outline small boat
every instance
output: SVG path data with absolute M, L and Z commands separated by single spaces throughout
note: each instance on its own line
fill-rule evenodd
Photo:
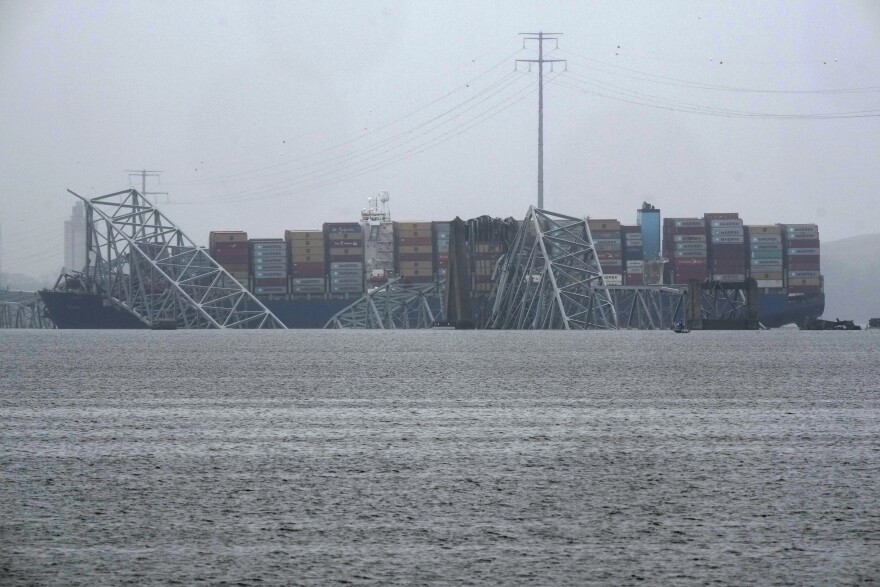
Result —
M 689 333 L 690 329 L 685 328 L 684 324 L 682 322 L 678 322 L 674 324 L 673 331 L 676 333 Z

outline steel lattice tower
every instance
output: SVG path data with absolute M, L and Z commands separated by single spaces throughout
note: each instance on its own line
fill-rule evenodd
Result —
M 497 285 L 495 302 L 488 328 L 506 329 L 617 329 L 617 318 L 615 308 L 607 292 L 601 268 L 586 221 L 536 208 L 531 206 L 505 259 Z
M 89 199 L 67 190 L 86 204 L 87 278 L 91 286 L 110 303 L 134 315 L 148 327 L 160 321 L 174 319 L 180 328 L 285 328 L 283 323 L 226 271 L 202 248 L 194 244 L 184 233 L 134 189 L 130 189 Z

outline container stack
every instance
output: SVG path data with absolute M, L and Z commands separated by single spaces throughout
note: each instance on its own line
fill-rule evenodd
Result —
M 242 231 L 219 231 L 209 233 L 209 253 L 211 257 L 245 287 L 247 287 L 250 270 L 250 259 L 247 233 Z
M 745 278 L 745 261 L 746 253 L 743 222 L 737 213 L 705 213 L 704 217 L 709 233 L 709 246 L 708 262 L 710 279 L 721 282 L 733 283 L 744 282 Z
M 705 220 L 700 218 L 664 218 L 663 245 L 664 254 L 669 260 L 666 269 L 666 282 L 677 284 L 688 284 L 691 280 L 704 281 L 707 277 L 707 237 Z
M 789 294 L 811 294 L 821 292 L 822 288 L 820 269 L 820 244 L 818 226 L 814 224 L 789 224 L 783 226 L 784 257 L 786 266 L 787 285 Z
M 327 249 L 329 253 L 330 283 L 330 293 L 339 295 L 360 294 L 364 292 L 364 236 L 362 226 L 358 223 L 326 223 L 322 226 Z
M 623 241 L 624 275 L 624 284 L 629 286 L 634 285 L 642 285 L 645 283 L 644 278 L 644 255 L 642 235 L 640 226 L 621 226 L 621 233 Z
M 287 271 L 288 267 L 287 246 L 283 239 L 250 239 L 252 291 L 256 296 L 282 296 L 287 294 L 288 287 Z
M 435 265 L 434 239 L 432 227 L 432 222 L 394 222 L 395 246 L 395 255 L 398 275 L 403 283 L 430 283 L 434 281 Z M 447 251 L 448 255 L 448 226 L 447 228 Z
M 449 222 L 433 222 L 434 248 L 436 256 L 435 264 L 438 281 L 445 279 L 447 273 L 449 260 L 449 246 L 450 226 Z
M 621 236 L 621 225 L 619 221 L 614 219 L 588 219 L 587 221 L 596 254 L 599 260 L 605 280 L 606 285 L 623 285 L 623 242 Z
M 326 282 L 325 277 L 327 272 L 324 234 L 319 230 L 287 230 L 284 235 L 288 246 L 289 262 L 290 293 L 295 296 L 304 296 L 324 294 L 326 290 Z
M 746 227 L 746 233 L 748 241 L 748 273 L 751 278 L 755 279 L 759 288 L 784 288 L 782 228 L 778 225 L 751 225 Z

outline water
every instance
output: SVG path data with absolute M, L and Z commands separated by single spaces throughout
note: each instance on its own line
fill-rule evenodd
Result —
M 674 335 L 669 332 L 176 332 L 0 331 L 0 584 L 183 584 L 570 584 L 856 584 L 880 578 L 880 337 L 875 333 L 779 331 Z

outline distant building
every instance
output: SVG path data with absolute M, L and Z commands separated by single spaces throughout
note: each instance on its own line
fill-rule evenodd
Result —
M 70 220 L 65 221 L 64 226 L 64 267 L 65 271 L 80 271 L 85 267 L 86 261 L 86 225 L 84 204 L 78 201 L 73 207 Z

